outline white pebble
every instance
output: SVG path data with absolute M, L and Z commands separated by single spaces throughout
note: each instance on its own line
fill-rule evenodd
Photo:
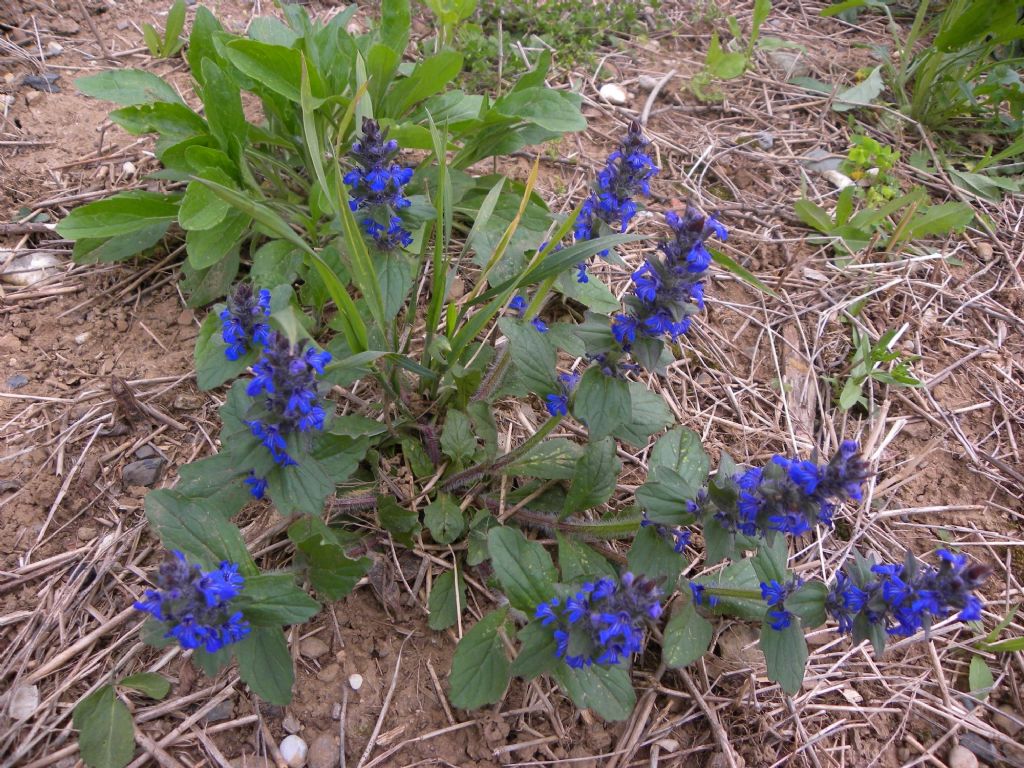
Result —
M 63 46 L 55 41 L 52 41 L 47 44 L 45 51 L 46 55 L 52 57 L 59 56 L 64 50 Z
M 31 285 L 57 273 L 59 268 L 64 266 L 65 262 L 52 252 L 44 251 L 32 251 L 32 252 L 15 257 L 2 274 L 2 279 L 6 282 L 17 285 L 24 286 Z M 11 252 L 0 250 L 0 263 L 6 260 Z
M 821 174 L 824 178 L 834 185 L 837 189 L 841 190 L 854 185 L 856 183 L 847 176 L 835 170 L 826 170 Z
M 12 719 L 17 720 L 28 718 L 35 712 L 38 707 L 39 701 L 39 690 L 37 685 L 21 686 L 16 688 L 11 692 L 8 709 L 8 713 Z
M 84 344 L 90 336 L 90 332 L 87 331 L 82 333 L 75 336 L 74 339 L 75 343 L 78 345 Z
M 626 104 L 628 100 L 628 94 L 620 85 L 613 83 L 606 83 L 600 88 L 599 93 L 600 98 L 613 105 L 622 106 Z
M 961 745 L 957 745 L 949 752 L 948 763 L 949 768 L 978 768 L 979 764 L 977 757 L 969 750 Z
M 308 747 L 305 741 L 301 738 L 295 735 L 288 735 L 281 743 L 279 749 L 283 758 L 290 768 L 303 768 L 306 764 L 308 751 Z
M 349 685 L 353 690 L 358 691 L 361 687 L 363 683 L 363 676 L 357 673 L 356 673 L 349 676 Z
M 135 175 L 137 171 L 136 166 L 130 161 L 126 161 L 123 165 L 123 171 L 125 175 L 130 177 Z

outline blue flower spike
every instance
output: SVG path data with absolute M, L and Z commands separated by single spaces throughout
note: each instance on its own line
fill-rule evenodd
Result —
M 563 602 L 556 598 L 538 605 L 534 615 L 545 626 L 553 626 L 553 636 L 556 642 L 556 656 L 575 669 L 595 665 L 608 666 L 623 663 L 642 650 L 644 632 L 647 621 L 659 618 L 662 612 L 661 591 L 654 581 L 625 572 L 617 581 L 606 577 L 594 583 L 584 583 L 580 590 Z
M 562 373 L 558 376 L 559 392 L 545 395 L 545 405 L 548 412 L 552 417 L 559 416 L 564 416 L 568 414 L 569 399 L 580 379 L 580 374 Z
M 927 631 L 934 621 L 945 619 L 954 614 L 962 621 L 981 620 L 982 600 L 975 594 L 992 571 L 986 565 L 969 563 L 966 556 L 941 549 L 936 552 L 939 559 L 938 567 L 921 563 L 909 554 L 903 564 L 883 564 L 857 570 L 847 569 L 838 571 L 826 598 L 825 608 L 838 622 L 840 632 L 857 634 L 860 626 L 881 625 L 889 635 L 910 636 L 922 629 Z
M 317 376 L 322 375 L 331 359 L 330 353 L 300 344 L 292 345 L 284 335 L 272 331 L 263 352 L 263 357 L 252 367 L 255 377 L 249 384 L 245 392 L 263 406 L 257 417 L 246 421 L 252 434 L 259 439 L 272 455 L 276 463 L 282 466 L 295 465 L 295 461 L 287 452 L 288 435 L 323 429 L 326 413 L 318 393 Z M 252 478 L 246 480 L 254 496 L 260 498 L 266 487 L 265 481 Z
M 157 590 L 146 590 L 143 599 L 133 604 L 135 608 L 166 624 L 168 628 L 164 637 L 176 640 L 185 650 L 202 648 L 209 653 L 214 653 L 248 635 L 252 628 L 231 602 L 244 590 L 244 579 L 238 572 L 238 565 L 224 561 L 213 571 L 205 572 L 197 565 L 189 563 L 181 552 L 175 551 L 160 567 L 156 580 Z
M 262 320 L 270 315 L 270 291 L 265 289 L 257 291 L 248 283 L 238 283 L 227 297 L 227 308 L 220 313 L 222 325 L 222 339 L 226 345 L 225 356 L 232 361 L 240 359 L 255 345 L 266 345 L 271 326 Z
M 396 213 L 412 204 L 403 191 L 413 176 L 413 169 L 395 162 L 399 149 L 397 141 L 387 139 L 387 131 L 371 118 L 362 118 L 362 137 L 353 143 L 350 156 L 357 166 L 344 175 L 343 181 L 350 189 L 350 207 L 353 212 L 363 211 L 364 217 L 360 224 L 380 252 L 391 252 L 412 244 L 412 235 L 402 227 L 402 220 Z
M 776 580 L 770 580 L 769 582 L 760 584 L 762 598 L 769 607 L 768 616 L 772 630 L 781 631 L 791 625 L 794 615 L 784 609 L 784 601 L 802 586 L 802 580 L 795 578 L 782 585 Z

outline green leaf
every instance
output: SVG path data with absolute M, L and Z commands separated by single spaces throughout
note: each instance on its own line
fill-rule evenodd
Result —
M 563 509 L 565 515 L 594 507 L 607 501 L 615 489 L 622 465 L 616 455 L 616 442 L 609 437 L 602 440 L 589 443 L 576 467 Z
M 222 223 L 214 228 L 202 230 L 190 229 L 186 235 L 186 246 L 189 264 L 197 270 L 209 268 L 228 257 L 230 253 L 237 251 L 239 241 L 250 225 L 252 220 L 247 214 L 237 210 L 232 210 L 226 216 Z
M 829 588 L 821 581 L 807 581 L 785 600 L 785 609 L 793 613 L 800 618 L 803 627 L 810 629 L 820 626 L 825 623 L 827 617 L 825 603 Z
M 664 579 L 666 584 L 675 584 L 686 563 L 685 558 L 674 550 L 673 544 L 660 535 L 654 527 L 642 527 L 637 533 L 628 556 L 628 565 L 631 572 L 655 580 Z
M 301 623 L 309 619 L 319 611 L 320 605 L 295 584 L 294 577 L 290 574 L 263 574 L 246 578 L 242 591 L 233 602 L 243 613 L 246 619 L 256 626 L 276 627 Z
M 518 631 L 517 639 L 522 643 L 521 648 L 511 666 L 511 675 L 529 680 L 535 678 L 542 674 L 550 672 L 558 665 L 565 663 L 556 656 L 557 644 L 553 634 L 552 628 L 543 626 L 540 621 L 533 620 Z
M 449 544 L 453 542 L 464 532 L 466 525 L 465 517 L 458 503 L 449 494 L 439 494 L 437 499 L 427 506 L 424 511 L 424 524 L 428 527 L 435 542 L 442 544 Z
M 492 113 L 514 118 L 532 123 L 552 132 L 559 133 L 582 131 L 588 124 L 579 109 L 580 99 L 578 95 L 552 90 L 543 85 L 514 91 L 499 99 L 492 106 Z
M 428 57 L 418 64 L 409 77 L 403 79 L 393 84 L 384 102 L 383 111 L 385 115 L 395 117 L 402 115 L 419 102 L 443 90 L 459 73 L 462 67 L 463 57 L 461 53 L 449 50 L 443 50 L 438 53 Z
M 714 608 L 714 613 L 734 616 L 738 618 L 754 621 L 762 621 L 766 614 L 765 604 L 760 598 L 760 582 L 750 560 L 744 559 L 730 564 L 714 574 L 692 580 L 708 587 L 719 587 L 732 590 L 746 590 L 758 594 L 757 599 L 725 596 L 718 596 L 718 602 Z
M 212 60 L 208 59 L 202 62 L 204 83 L 203 90 L 203 102 L 205 106 L 205 115 L 211 132 L 221 149 L 237 163 L 242 163 L 242 147 L 246 140 L 248 132 L 248 127 L 243 110 L 239 86 Z M 214 177 L 215 182 L 221 180 Z
M 73 258 L 76 263 L 85 264 L 118 262 L 138 255 L 160 243 L 166 234 L 171 223 L 168 219 L 122 235 L 104 239 L 82 238 L 76 240 L 73 251 Z
M 238 660 L 240 677 L 256 694 L 269 703 L 284 707 L 291 702 L 294 674 L 292 660 L 284 633 L 280 627 L 269 627 L 255 626 L 247 636 L 233 646 Z
M 764 293 L 773 297 L 777 297 L 776 292 L 765 284 L 751 272 L 725 254 L 713 248 L 709 248 L 714 263 L 726 270 L 734 274 L 750 285 Z
M 940 204 L 928 206 L 913 217 L 909 225 L 908 233 L 911 240 L 936 235 L 947 235 L 953 232 L 960 232 L 971 223 L 974 218 L 974 212 L 971 206 L 962 202 L 949 202 Z
M 255 363 L 260 355 L 256 348 L 250 349 L 248 353 L 237 360 L 229 360 L 225 353 L 226 347 L 221 337 L 222 325 L 217 308 L 205 317 L 196 341 L 194 354 L 197 373 L 197 384 L 201 390 L 213 389 L 237 377 L 245 371 L 247 367 Z
M 589 708 L 606 720 L 615 721 L 626 720 L 632 712 L 636 702 L 636 696 L 628 669 L 623 665 L 608 667 L 595 666 L 579 669 L 570 668 L 566 663 L 559 663 L 552 671 L 552 675 L 579 708 Z
M 87 96 L 103 99 L 127 106 L 156 102 L 168 102 L 182 104 L 182 100 L 175 89 L 161 78 L 145 70 L 133 69 L 118 69 L 76 79 L 75 84 L 79 91 Z
M 808 654 L 807 643 L 799 620 L 794 620 L 789 626 L 780 631 L 772 629 L 768 623 L 764 623 L 761 630 L 760 647 L 765 656 L 767 667 L 768 679 L 778 683 L 787 694 L 794 695 L 800 691 L 805 671 Z
M 666 405 L 663 396 L 650 391 L 642 382 L 630 381 L 629 390 L 631 405 L 631 416 L 628 422 L 613 429 L 614 436 L 639 447 L 646 447 L 650 435 L 675 422 L 675 417 Z
M 318 515 L 322 512 L 326 499 L 335 489 L 335 482 L 327 471 L 327 467 L 313 456 L 305 456 L 293 466 L 276 465 L 265 475 L 267 482 L 267 491 L 279 513 L 287 515 L 296 512 L 305 514 Z M 294 446 L 289 445 L 289 455 L 297 455 Z
M 824 234 L 830 234 L 834 227 L 833 221 L 826 210 L 816 205 L 809 200 L 805 199 L 800 199 L 794 205 L 794 210 L 798 218 L 810 227 Z
M 709 649 L 713 635 L 713 627 L 710 622 L 698 613 L 694 602 L 690 599 L 683 608 L 671 617 L 665 629 L 663 647 L 663 660 L 666 665 L 675 668 L 685 667 L 702 657 Z
M 516 382 L 524 388 L 518 391 L 524 393 L 531 392 L 544 395 L 556 392 L 555 376 L 556 354 L 554 347 L 545 336 L 529 323 L 504 316 L 497 322 L 501 331 L 509 340 L 508 348 L 511 355 L 515 373 Z
M 223 49 L 226 56 L 238 69 L 270 90 L 295 103 L 300 103 L 300 85 L 302 78 L 302 55 L 298 50 L 280 45 L 273 45 L 255 40 L 235 38 L 229 41 Z
M 998 642 L 984 643 L 983 650 L 994 652 L 1011 652 L 1024 650 L 1024 637 L 1019 637 L 1015 638 L 1009 638 Z
M 836 95 L 832 106 L 833 110 L 842 112 L 851 110 L 862 106 L 869 105 L 883 92 L 885 85 L 881 72 L 882 66 L 874 68 L 868 76 L 860 83 L 844 90 Z
M 131 759 L 134 752 L 134 728 L 131 715 L 124 703 L 117 699 L 113 685 L 105 685 L 81 701 L 75 708 L 73 714 L 73 727 L 79 731 L 79 750 L 81 758 L 89 768 L 123 768 Z
M 167 550 L 179 550 L 208 569 L 215 567 L 223 560 L 239 564 L 241 574 L 248 579 L 258 573 L 238 528 L 221 516 L 212 514 L 203 506 L 185 497 L 175 490 L 161 489 L 150 492 L 144 499 L 147 518 Z
M 443 630 L 457 623 L 457 617 L 466 604 L 466 587 L 460 571 L 456 580 L 454 569 L 444 572 L 434 580 L 429 598 L 428 607 L 429 611 L 428 626 L 435 631 Z
M 571 537 L 556 532 L 558 544 L 558 561 L 562 582 L 572 584 L 579 583 L 585 581 L 595 581 L 602 577 L 618 578 L 616 570 L 603 556 L 587 545 L 577 541 Z
M 401 507 L 391 496 L 377 496 L 377 511 L 378 519 L 382 527 L 389 532 L 396 541 L 406 546 L 412 546 L 414 539 L 414 534 L 420 529 L 419 518 L 416 513 Z
M 970 693 L 977 698 L 983 699 L 987 697 L 994 685 L 994 679 L 991 670 L 983 657 L 979 655 L 972 655 L 969 668 L 968 681 Z
M 173 221 L 178 214 L 178 198 L 151 192 L 133 191 L 120 193 L 75 209 L 57 225 L 56 230 L 62 237 L 74 240 L 82 238 L 108 238 L 135 232 Z
M 693 516 L 689 511 L 686 502 L 695 498 L 703 483 L 693 484 L 678 472 L 669 467 L 657 465 L 653 467 L 646 482 L 636 490 L 636 502 L 648 513 L 648 517 L 654 522 L 666 525 L 686 525 L 693 522 Z
M 531 615 L 537 605 L 555 596 L 554 585 L 557 575 L 550 556 L 541 544 L 527 540 L 519 530 L 511 527 L 494 527 L 488 533 L 488 546 L 493 568 L 512 606 Z
M 170 690 L 171 686 L 169 681 L 161 675 L 154 673 L 143 672 L 131 675 L 120 680 L 118 685 L 140 691 L 145 695 L 154 700 L 161 700 L 166 697 Z
M 498 702 L 502 698 L 510 680 L 510 666 L 499 631 L 506 618 L 507 608 L 502 608 L 486 615 L 469 630 L 459 642 L 453 657 L 450 678 L 450 701 L 457 707 L 470 710 Z
M 349 558 L 332 530 L 320 518 L 307 516 L 298 520 L 289 527 L 288 535 L 305 560 L 310 581 L 318 593 L 330 600 L 338 600 L 350 593 L 357 583 L 371 567 L 371 561 L 365 557 L 354 559 Z
M 193 651 L 192 660 L 193 664 L 197 667 L 209 678 L 214 678 L 229 665 L 232 661 L 235 645 L 230 645 L 220 649 L 213 654 L 209 653 L 202 647 L 198 648 Z
M 517 475 L 545 479 L 568 480 L 574 476 L 576 463 L 580 460 L 581 450 L 579 445 L 565 438 L 554 438 L 543 441 L 515 460 L 502 466 L 501 472 L 506 475 Z
M 342 416 L 337 416 L 331 421 L 328 430 L 331 434 L 355 438 L 362 437 L 371 437 L 383 434 L 389 430 L 387 424 L 358 414 L 350 414 Z
M 411 14 L 409 0 L 382 0 L 381 7 L 381 23 L 377 29 L 377 33 L 381 42 L 388 46 L 399 58 L 404 55 L 409 39 L 411 23 Z
M 573 415 L 586 424 L 591 440 L 599 440 L 613 433 L 616 428 L 628 422 L 632 412 L 629 388 L 625 380 L 606 376 L 596 367 L 589 367 L 577 387 L 573 409 Z
M 700 436 L 693 431 L 683 427 L 678 427 L 669 431 L 656 442 L 651 451 L 648 461 L 648 467 L 664 466 L 671 469 L 693 487 L 700 488 L 706 483 L 710 468 L 710 460 L 702 445 Z
M 355 438 L 335 434 L 331 431 L 318 435 L 312 455 L 323 469 L 330 483 L 335 486 L 347 480 L 357 469 L 365 457 L 369 447 L 369 439 L 361 437 Z
M 455 462 L 465 462 L 473 457 L 477 449 L 477 439 L 470 419 L 464 412 L 452 409 L 448 411 L 440 439 L 441 450 Z
M 211 229 L 222 222 L 230 209 L 229 205 L 220 198 L 207 186 L 199 182 L 193 181 L 188 184 L 178 212 L 178 221 L 182 228 L 188 230 L 200 230 Z M 218 175 L 210 177 L 217 181 L 228 186 L 233 186 L 233 182 L 228 176 L 218 169 L 209 169 L 202 175 L 207 176 L 214 172 Z

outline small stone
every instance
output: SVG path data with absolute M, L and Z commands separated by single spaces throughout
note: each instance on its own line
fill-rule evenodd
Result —
M 810 74 L 810 69 L 800 53 L 783 50 L 772 50 L 767 55 L 770 66 L 787 79 L 798 77 L 806 76 Z
M 10 717 L 15 720 L 21 720 L 29 717 L 37 710 L 39 703 L 39 691 L 38 686 L 34 685 L 16 687 L 9 695 L 9 700 L 7 710 Z
M 976 255 L 980 261 L 986 262 L 991 260 L 993 256 L 993 249 L 990 243 L 982 242 L 978 242 L 975 248 Z
M 186 308 L 181 311 L 176 320 L 177 324 L 180 326 L 191 326 L 195 320 L 194 310 Z
M 839 190 L 855 185 L 855 182 L 847 176 L 836 170 L 828 170 L 822 173 L 823 177 Z
M 127 20 L 121 20 L 116 23 L 115 28 L 119 31 L 123 31 L 127 30 L 130 24 Z
M 125 161 L 122 166 L 122 170 L 125 176 L 129 177 L 133 177 L 137 172 L 137 168 L 133 162 L 129 161 Z
M 31 285 L 51 276 L 56 275 L 65 263 L 62 259 L 53 253 L 46 251 L 35 251 L 20 255 L 11 260 L 10 264 L 3 270 L 2 277 L 3 281 L 14 285 L 25 286 Z M 34 94 L 37 99 L 41 94 L 37 91 L 30 91 L 26 96 L 26 101 L 31 104 L 29 96 Z M 10 251 L 0 251 L 0 259 L 5 260 Z
M 638 77 L 637 82 L 640 88 L 648 92 L 654 91 L 660 81 L 659 79 L 648 75 L 642 75 Z
M 234 713 L 234 704 L 229 699 L 221 702 L 203 716 L 202 720 L 207 723 L 211 723 L 221 721 L 225 721 L 231 719 Z
M 677 740 L 669 738 L 663 738 L 654 743 L 666 752 L 671 753 L 679 751 L 680 745 Z
M 76 345 L 81 345 L 85 343 L 90 337 L 92 333 L 86 331 L 79 334 L 74 337 L 74 341 Z
M 613 83 L 606 83 L 600 88 L 599 93 L 600 98 L 613 105 L 620 106 L 624 106 L 628 101 L 628 93 L 620 85 Z
M 21 374 L 17 374 L 7 379 L 6 384 L 7 388 L 12 391 L 21 388 L 29 383 L 29 379 L 25 376 Z
M 282 726 L 287 733 L 292 734 L 297 734 L 302 728 L 301 724 L 293 715 L 289 714 L 282 719 Z
M 305 639 L 300 642 L 299 649 L 302 655 L 312 659 L 316 659 L 328 653 L 330 649 L 326 642 L 317 637 L 313 636 Z
M 310 768 L 332 768 L 340 763 L 340 747 L 333 736 L 326 734 L 322 734 L 312 741 L 308 753 L 308 760 Z
M 187 411 L 188 410 L 198 410 L 203 407 L 204 402 L 203 398 L 195 395 L 185 394 L 178 394 L 175 398 L 171 406 L 177 410 Z
M 949 768 L 978 768 L 979 764 L 977 757 L 969 750 L 961 745 L 957 745 L 951 749 L 947 760 Z
M 89 526 L 83 526 L 78 529 L 76 535 L 80 541 L 87 542 L 92 540 L 96 537 L 97 529 Z
M 1024 729 L 1024 717 L 1009 706 L 1004 705 L 999 708 L 992 718 L 992 722 L 994 726 L 1009 736 L 1014 737 Z
M 8 333 L 0 337 L 0 353 L 13 353 L 20 352 L 22 344 L 13 333 Z
M 354 691 L 358 691 L 361 687 L 363 683 L 363 676 L 357 673 L 353 673 L 355 674 L 350 675 L 348 681 L 350 686 Z
M 130 486 L 140 486 L 151 487 L 161 478 L 164 462 L 163 458 L 156 457 L 139 460 L 126 465 L 122 472 L 122 478 L 125 485 Z
M 332 711 L 331 715 L 333 720 L 340 721 L 342 708 L 340 702 L 335 702 L 332 706 Z
M 50 41 L 45 48 L 45 52 L 47 56 L 53 57 L 61 55 L 64 51 L 64 47 L 55 41 Z
M 331 682 L 335 680 L 340 673 L 341 669 L 339 665 L 335 663 L 332 663 L 320 670 L 317 674 L 318 681 L 327 682 Z
M 157 451 L 153 447 L 153 446 L 147 443 L 139 447 L 135 452 L 136 459 L 145 459 L 154 457 L 158 455 Z
M 281 743 L 279 749 L 282 757 L 290 768 L 304 768 L 307 761 L 308 747 L 305 741 L 301 738 L 295 735 L 288 735 Z

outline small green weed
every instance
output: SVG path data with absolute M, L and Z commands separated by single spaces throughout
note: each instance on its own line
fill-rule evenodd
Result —
M 839 169 L 856 182 L 863 191 L 867 204 L 878 205 L 895 198 L 900 192 L 899 182 L 891 172 L 899 159 L 899 152 L 866 135 L 857 135 L 852 138 L 852 145 L 846 159 Z
M 154 26 L 147 23 L 143 24 L 143 38 L 153 58 L 170 58 L 176 55 L 186 43 L 180 36 L 184 26 L 186 11 L 186 5 L 185 0 L 176 0 L 168 13 L 167 21 L 163 35 L 158 32 Z
M 913 387 L 920 386 L 921 382 L 911 374 L 908 363 L 920 358 L 914 355 L 905 356 L 891 350 L 903 329 L 887 331 L 880 336 L 877 342 L 872 343 L 870 337 L 851 322 L 851 341 L 853 352 L 846 379 L 839 396 L 839 405 L 841 409 L 848 410 L 858 404 L 869 410 L 869 404 L 863 392 L 864 385 L 871 379 L 880 383 L 895 386 Z M 838 379 L 832 379 L 833 384 L 838 385 Z M 889 368 L 884 367 L 890 363 L 896 363 Z

